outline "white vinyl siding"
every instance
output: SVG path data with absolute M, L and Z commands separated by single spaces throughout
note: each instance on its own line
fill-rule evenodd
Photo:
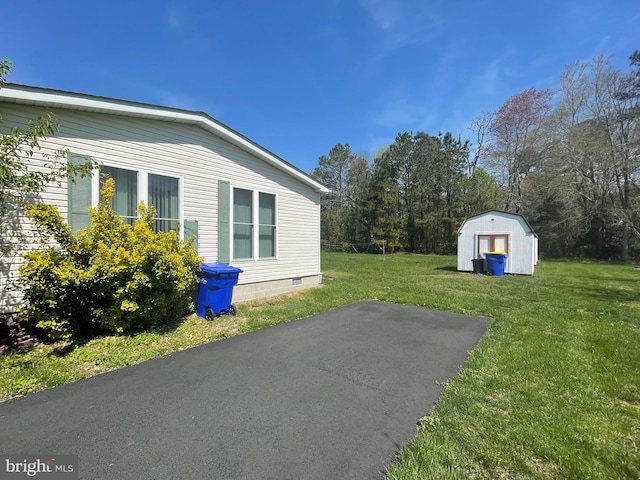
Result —
M 275 258 L 269 261 L 257 262 L 260 252 L 253 259 L 231 260 L 232 264 L 244 270 L 239 279 L 240 285 L 320 275 L 320 208 L 319 193 L 300 180 L 203 129 L 193 125 L 135 117 L 1 103 L 4 127 L 23 125 L 45 111 L 53 111 L 61 125 L 57 134 L 41 142 L 41 146 L 50 153 L 61 148 L 89 157 L 107 166 L 177 178 L 180 183 L 179 219 L 183 222 L 197 222 L 198 242 L 198 253 L 208 262 L 218 261 L 218 182 L 223 181 L 255 193 L 264 192 L 274 195 L 276 204 Z M 68 216 L 67 183 L 62 181 L 61 186 L 53 185 L 43 193 L 42 200 L 57 206 L 64 217 Z M 149 176 L 138 175 L 139 200 L 147 202 L 142 193 Z M 258 218 L 253 224 L 257 232 L 261 223 Z M 14 273 L 20 263 L 13 262 L 11 269 Z M 100 185 L 96 181 L 93 193 Z M 258 198 L 253 205 L 258 209 Z M 30 247 L 37 247 L 36 241 Z
M 507 253 L 504 273 L 533 275 L 537 259 L 537 238 L 521 215 L 498 211 L 492 211 L 466 219 L 458 234 L 458 245 L 457 270 L 462 271 L 473 271 L 473 259 L 481 257 L 488 251 L 502 251 Z

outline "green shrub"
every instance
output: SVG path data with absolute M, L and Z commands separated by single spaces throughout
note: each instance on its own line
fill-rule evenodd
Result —
M 132 226 L 124 223 L 110 206 L 115 190 L 114 182 L 110 179 L 105 182 L 98 207 L 90 210 L 92 224 L 75 235 L 54 206 L 34 203 L 26 211 L 46 241 L 55 240 L 58 245 L 25 254 L 26 262 L 20 270 L 20 278 L 24 288 L 28 313 L 54 338 L 90 335 L 103 332 L 125 332 L 168 321 L 183 316 L 193 308 L 193 294 L 198 282 L 196 274 L 202 264 L 190 240 L 182 243 L 176 231 L 154 233 L 152 226 L 156 210 L 141 203 L 139 207 L 140 218 Z

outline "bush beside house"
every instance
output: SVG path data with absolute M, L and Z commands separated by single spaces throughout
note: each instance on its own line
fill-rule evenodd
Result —
M 153 232 L 154 207 L 140 204 L 138 220 L 132 225 L 126 224 L 110 206 L 115 192 L 115 185 L 112 179 L 107 179 L 101 193 L 101 200 L 95 209 L 90 209 L 91 225 L 74 234 L 55 207 L 41 203 L 28 206 L 27 212 L 46 242 L 55 241 L 41 249 L 25 254 L 26 263 L 20 268 L 20 281 L 23 286 L 28 314 L 53 338 L 65 338 L 112 332 L 126 332 L 169 321 L 187 314 L 193 307 L 193 293 L 198 283 L 197 275 L 201 262 L 190 240 L 181 241 L 176 231 Z

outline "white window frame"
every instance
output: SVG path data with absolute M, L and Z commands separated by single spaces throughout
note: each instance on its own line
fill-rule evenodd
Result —
M 229 208 L 230 208 L 230 226 L 229 233 L 230 257 L 233 262 L 260 262 L 277 260 L 279 251 L 279 197 L 277 193 L 271 191 L 261 190 L 239 185 L 231 185 L 230 192 L 231 196 Z M 252 254 L 251 258 L 236 258 L 233 241 L 235 220 L 234 215 L 235 189 L 250 191 L 252 194 Z M 259 198 L 261 193 L 274 196 L 275 221 L 274 244 L 275 255 L 271 257 L 259 257 L 259 240 L 260 223 L 259 214 Z
M 256 245 L 255 241 L 256 225 L 255 192 L 253 189 L 236 186 L 231 187 L 230 215 L 231 223 L 230 234 L 230 244 L 231 258 L 235 261 L 250 261 L 256 259 Z M 235 204 L 236 190 L 242 190 L 251 193 L 251 224 L 242 223 L 241 225 L 251 225 L 251 256 L 249 257 L 237 258 L 236 253 L 235 244 L 234 240 L 236 224 L 235 211 Z
M 479 252 L 479 247 L 480 237 L 490 237 L 503 236 L 507 237 L 507 254 L 511 253 L 510 249 L 512 242 L 512 232 L 496 231 L 498 232 L 487 232 L 479 231 L 474 234 L 474 250 L 478 256 L 477 258 L 484 258 L 484 252 Z
M 178 232 L 181 240 L 184 240 L 184 210 L 183 206 L 184 198 L 184 176 L 157 170 L 146 169 L 115 162 L 107 161 L 100 161 L 100 165 L 103 166 L 115 168 L 137 172 L 138 177 L 137 186 L 137 192 L 138 204 L 143 201 L 148 207 L 149 203 L 148 186 L 149 184 L 148 179 L 150 174 L 178 179 L 178 203 L 179 225 Z M 100 195 L 100 168 L 98 167 L 92 171 L 92 205 L 94 208 L 98 206 Z
M 254 194 L 254 200 L 256 208 L 255 219 L 256 217 L 256 257 L 260 260 L 268 260 L 277 259 L 278 253 L 278 198 L 277 194 L 264 191 L 256 191 Z M 260 220 L 259 216 L 260 200 L 260 194 L 269 195 L 273 196 L 274 202 L 273 209 L 274 207 L 274 224 L 268 226 L 273 226 L 274 230 L 274 234 L 273 243 L 274 255 L 267 257 L 259 257 L 260 249 Z

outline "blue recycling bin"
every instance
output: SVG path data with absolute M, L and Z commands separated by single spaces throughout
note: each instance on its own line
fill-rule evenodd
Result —
M 231 304 L 233 292 L 233 288 L 238 282 L 239 275 L 243 270 L 224 263 L 211 262 L 201 264 L 201 270 L 198 274 L 200 281 L 198 292 L 196 309 L 199 317 L 212 320 L 217 316 L 225 314 L 230 314 L 235 315 L 236 311 L 235 307 Z
M 485 256 L 487 263 L 487 269 L 490 274 L 496 276 L 504 276 L 504 272 L 507 255 L 506 253 L 498 252 L 487 252 Z

